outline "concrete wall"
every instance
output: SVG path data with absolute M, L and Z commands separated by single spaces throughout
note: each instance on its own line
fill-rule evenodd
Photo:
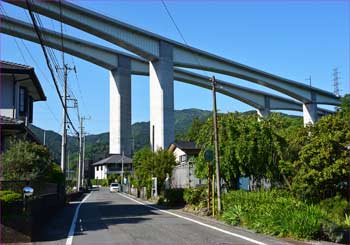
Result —
M 174 188 L 184 188 L 195 187 L 199 185 L 207 183 L 206 182 L 206 180 L 201 180 L 194 176 L 194 164 L 186 162 L 186 163 L 181 164 L 174 167 L 172 174 L 171 183 L 171 187 Z

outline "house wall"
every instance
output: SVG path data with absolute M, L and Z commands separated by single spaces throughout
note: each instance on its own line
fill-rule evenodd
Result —
M 186 160 L 187 158 L 187 154 L 179 148 L 176 148 L 173 153 L 175 157 L 176 162 L 180 164 L 182 162 L 184 162 L 180 160 L 182 159 L 181 158 L 182 156 L 186 156 Z
M 12 77 L 7 75 L 2 75 L 0 80 L 1 84 L 0 85 L 1 89 L 0 104 L 0 115 L 3 116 L 20 120 L 25 121 L 27 116 L 29 124 L 32 122 L 33 112 L 33 101 L 30 94 L 28 92 L 25 101 L 27 101 L 26 106 L 25 104 L 26 110 L 26 115 L 20 116 L 19 111 L 19 93 L 21 82 L 14 81 Z
M 95 179 L 107 179 L 107 167 L 104 165 L 99 165 L 101 166 L 96 166 L 94 167 L 95 171 Z

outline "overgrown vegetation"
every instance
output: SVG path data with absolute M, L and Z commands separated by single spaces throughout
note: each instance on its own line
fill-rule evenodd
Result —
M 155 152 L 152 152 L 149 148 L 145 148 L 137 152 L 136 152 L 133 158 L 133 162 L 134 174 L 131 180 L 132 185 L 135 187 L 147 187 L 148 197 L 150 194 L 152 183 L 152 177 L 157 177 L 157 187 L 159 193 L 165 190 L 165 182 L 167 175 L 171 176 L 172 170 L 176 163 L 174 155 L 166 150 L 159 149 Z
M 2 162 L 3 174 L 4 180 L 12 181 L 25 180 L 30 180 L 36 183 L 41 183 L 50 182 L 59 184 L 63 182 L 64 178 L 63 174 L 59 166 L 54 163 L 49 151 L 46 147 L 33 143 L 26 141 L 13 141 L 9 149 L 3 154 L 1 158 Z
M 221 218 L 232 225 L 242 225 L 260 232 L 280 236 L 287 236 L 297 238 L 317 238 L 321 230 L 322 225 L 326 219 L 325 213 L 318 207 L 314 205 L 309 205 L 303 202 L 297 200 L 285 192 L 275 191 L 258 191 L 254 192 L 234 191 L 225 195 L 223 201 L 225 210 Z
M 93 185 L 98 185 L 105 186 L 109 186 L 109 184 L 108 179 L 91 179 L 90 181 L 92 186 Z
M 344 241 L 344 231 L 348 230 L 350 226 L 349 212 L 346 201 L 347 177 L 350 170 L 349 161 L 349 151 L 345 148 L 350 142 L 350 127 L 349 96 L 345 96 L 343 103 L 336 114 L 322 117 L 317 123 L 304 127 L 301 118 L 293 117 L 288 117 L 273 113 L 268 119 L 259 119 L 254 115 L 236 113 L 220 114 L 218 118 L 219 134 L 220 172 L 229 193 L 224 196 L 224 210 L 222 217 L 225 221 L 233 225 L 242 225 L 264 233 L 297 238 L 327 239 L 335 242 Z M 196 161 L 195 173 L 197 177 L 207 179 L 207 163 L 204 159 L 204 152 L 208 149 L 213 149 L 213 130 L 212 118 L 205 121 L 195 120 L 192 127 L 181 139 L 194 140 L 202 149 Z M 195 202 L 198 198 L 196 190 L 185 190 L 184 199 L 198 206 L 204 206 L 202 202 Z M 240 177 L 250 177 L 250 192 L 237 191 Z M 274 191 L 261 191 L 263 182 L 268 182 Z

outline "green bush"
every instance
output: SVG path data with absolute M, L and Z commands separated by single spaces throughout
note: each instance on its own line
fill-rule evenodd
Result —
M 113 182 L 121 183 L 121 176 L 116 174 L 110 174 L 107 176 L 108 182 L 108 184 L 115 183 Z
M 165 190 L 164 197 L 164 204 L 166 204 L 168 206 L 179 206 L 184 204 L 184 189 L 177 188 L 179 189 L 171 189 Z
M 91 179 L 90 181 L 92 186 L 93 185 L 98 185 L 105 186 L 109 186 L 109 184 L 108 179 Z
M 2 190 L 4 191 L 0 191 L 0 199 L 3 204 L 9 204 L 16 201 L 21 201 L 22 199 L 22 195 L 19 193 L 14 192 L 9 190 Z
M 60 165 L 53 163 L 51 163 L 49 168 L 49 172 L 47 177 L 47 181 L 53 183 L 60 184 L 64 183 L 64 178 L 65 180 L 64 174 L 62 172 Z
M 222 217 L 223 220 L 230 224 L 235 225 L 241 224 L 262 233 L 286 237 L 303 238 L 309 239 L 318 237 L 322 229 L 322 223 L 325 218 L 325 214 L 318 206 L 308 205 L 295 199 L 285 192 L 275 191 L 261 191 L 255 192 L 233 191 L 223 196 L 223 203 L 224 211 Z
M 183 195 L 184 200 L 186 203 L 187 204 L 194 205 L 198 205 L 201 203 L 206 203 L 207 201 L 207 190 L 205 186 L 200 186 L 202 187 L 191 188 L 185 189 Z
M 345 217 L 347 205 L 347 201 L 339 196 L 334 196 L 336 197 L 329 198 L 321 201 L 318 205 L 327 215 L 328 219 L 330 220 L 334 223 L 338 225 L 340 225 L 345 222 L 346 215 Z

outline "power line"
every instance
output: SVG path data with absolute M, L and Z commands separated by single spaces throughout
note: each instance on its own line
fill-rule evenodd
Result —
M 64 109 L 66 114 L 67 114 L 67 118 L 73 129 L 76 133 L 77 135 L 78 133 L 78 132 L 75 128 L 70 118 L 64 103 L 61 96 L 54 73 L 53 69 L 51 65 L 44 45 L 43 42 L 40 31 L 38 27 L 37 23 L 30 6 L 29 0 L 26 0 L 26 2 L 30 16 L 34 26 L 35 31 L 38 36 L 39 41 L 42 49 L 44 53 L 45 59 L 48 67 L 50 71 L 51 76 L 54 82 L 55 87 L 62 105 Z
M 162 3 L 167 13 L 175 27 L 181 38 L 186 45 L 189 46 L 182 33 L 180 29 L 176 23 L 174 18 L 173 17 L 164 0 L 161 0 Z M 197 55 L 195 54 L 193 54 L 193 56 L 200 67 L 202 67 L 202 65 Z M 204 74 L 205 73 L 208 77 L 209 75 L 209 73 L 205 70 L 200 71 Z
M 39 65 L 33 57 L 29 49 L 23 40 L 24 39 L 20 39 L 21 42 L 27 53 L 36 66 L 39 70 L 42 75 L 49 86 L 53 89 L 53 87 L 49 80 Z M 18 43 L 15 37 L 13 37 L 13 38 L 18 49 L 23 59 L 26 64 L 30 64 L 26 61 L 24 54 L 23 54 L 19 44 Z M 50 113 L 55 121 L 60 124 L 60 122 L 57 118 L 48 104 L 49 103 L 44 103 Z M 1 11 L 3 15 L 8 16 L 8 15 L 1 3 L 0 6 L 0 11 Z M 25 14 L 28 20 L 30 21 L 29 17 L 26 11 L 24 11 Z

